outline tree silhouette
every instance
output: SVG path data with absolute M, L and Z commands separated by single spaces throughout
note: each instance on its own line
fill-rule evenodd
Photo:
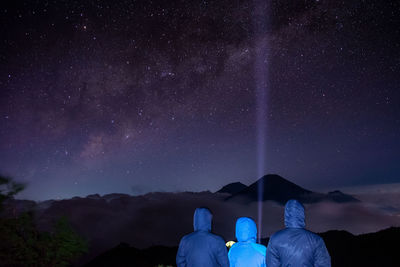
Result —
M 3 204 L 5 200 L 13 198 L 14 196 L 20 192 L 25 189 L 25 184 L 14 182 L 11 178 L 4 176 L 0 176 L 0 212 L 3 207 Z
M 59 267 L 68 266 L 76 259 L 83 254 L 87 252 L 87 243 L 71 227 L 66 217 L 59 218 L 54 224 L 51 232 L 42 232 L 37 229 L 34 218 L 34 212 L 24 212 L 17 216 L 10 217 L 4 216 L 0 216 L 0 260 L 1 266 L 11 266 L 15 267 L 30 266 L 34 267 L 55 266 Z M 24 189 L 25 185 L 13 181 L 11 178 L 0 176 L 0 210 L 5 205 L 5 201 L 11 199 L 18 193 Z

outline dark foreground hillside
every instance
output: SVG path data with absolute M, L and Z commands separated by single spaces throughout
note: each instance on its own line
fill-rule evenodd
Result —
M 177 251 L 177 247 L 154 246 L 147 249 L 140 250 L 130 246 L 126 243 L 122 243 L 115 247 L 110 250 L 103 253 L 97 257 L 89 263 L 85 265 L 85 267 L 110 266 L 121 267 L 130 266 L 144 267 L 165 266 L 175 266 L 175 256 Z
M 374 233 L 372 233 L 355 236 L 345 231 L 329 231 L 321 235 L 325 241 L 332 258 L 332 266 L 339 267 L 353 267 L 358 266 L 379 267 L 400 266 L 399 242 L 400 242 L 400 227 L 393 227 Z
M 400 266 L 400 255 L 398 252 L 398 245 L 400 241 L 400 227 L 393 227 L 374 233 L 366 234 L 355 236 L 345 231 L 330 231 L 320 234 L 324 239 L 331 256 L 333 267 L 383 267 L 396 267 Z M 177 247 L 170 247 L 156 246 L 141 250 L 131 247 L 127 244 L 122 243 L 118 246 L 110 250 L 103 253 L 90 262 L 84 267 L 111 266 L 119 267 L 128 266 L 148 267 L 161 266 L 175 266 L 175 258 Z M 266 246 L 268 243 L 268 239 L 262 241 Z

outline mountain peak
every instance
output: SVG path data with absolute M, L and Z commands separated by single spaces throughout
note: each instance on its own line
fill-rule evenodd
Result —
M 244 189 L 248 187 L 247 186 L 240 182 L 233 182 L 235 183 L 231 183 L 224 186 L 219 190 L 215 193 L 228 193 L 232 195 L 238 193 Z
M 336 191 L 329 192 L 328 195 L 330 197 L 336 202 L 358 202 L 359 200 L 350 195 L 345 194 L 339 190 L 334 190 Z
M 300 186 L 276 174 L 269 174 L 262 177 L 246 188 L 226 199 L 229 200 L 237 200 L 241 202 L 251 202 L 260 200 L 264 201 L 269 200 L 275 201 L 281 204 L 285 203 L 290 199 L 296 199 L 303 203 L 313 203 L 323 201 L 344 202 L 359 201 L 351 196 L 338 191 L 331 192 L 329 195 L 311 191 Z M 262 196 L 259 196 L 260 188 L 262 188 Z
M 260 186 L 261 183 L 265 189 L 268 189 L 268 187 L 277 187 L 275 186 L 282 187 L 289 187 L 293 189 L 294 190 L 305 191 L 310 192 L 312 191 L 307 190 L 288 180 L 276 174 L 267 174 L 262 177 L 250 186 L 256 186 L 254 185 Z

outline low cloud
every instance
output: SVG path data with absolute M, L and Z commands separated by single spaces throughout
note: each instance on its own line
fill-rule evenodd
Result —
M 213 231 L 228 240 L 235 240 L 234 231 L 236 219 L 243 216 L 253 217 L 258 222 L 257 214 L 258 206 L 256 202 L 247 205 L 228 201 L 224 201 L 226 194 L 214 194 L 209 192 L 191 193 L 151 193 L 141 196 L 131 197 L 133 196 L 120 197 L 106 202 L 105 197 L 96 199 L 78 198 L 56 202 L 41 214 L 39 221 L 43 225 L 62 215 L 68 216 L 73 226 L 90 241 L 92 253 L 96 254 L 117 245 L 121 242 L 126 242 L 138 248 L 144 248 L 155 245 L 177 246 L 182 236 L 193 231 L 193 212 L 198 207 L 205 206 L 209 207 L 213 214 Z M 307 228 L 315 232 L 322 232 L 330 230 L 346 230 L 354 234 L 373 232 L 392 226 L 400 226 L 400 216 L 395 212 L 390 212 L 380 207 L 385 203 L 376 203 L 366 202 L 341 204 L 324 202 L 306 205 L 306 218 Z M 274 202 L 266 201 L 263 205 L 261 232 L 263 237 L 269 236 L 276 231 L 284 227 L 283 217 L 284 207 Z

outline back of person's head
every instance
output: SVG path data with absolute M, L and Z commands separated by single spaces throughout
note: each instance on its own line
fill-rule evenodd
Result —
M 203 207 L 196 209 L 194 215 L 193 224 L 195 232 L 196 231 L 211 231 L 212 215 L 211 211 L 207 208 Z
M 285 206 L 285 226 L 289 228 L 304 228 L 305 226 L 305 211 L 304 207 L 299 201 L 292 199 L 288 201 L 287 202 Z
M 236 237 L 239 242 L 244 242 L 249 241 L 254 242 L 256 241 L 257 233 L 257 227 L 255 223 L 251 218 L 245 217 L 240 217 L 236 222 Z

